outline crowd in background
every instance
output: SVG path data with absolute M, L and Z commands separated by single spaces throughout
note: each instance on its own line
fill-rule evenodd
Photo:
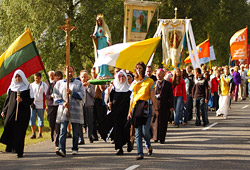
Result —
M 153 151 L 151 141 L 159 142 L 164 145 L 168 126 L 170 124 L 177 128 L 186 126 L 195 114 L 195 126 L 206 126 L 209 124 L 208 113 L 209 110 L 215 113 L 215 116 L 221 116 L 227 120 L 228 117 L 231 101 L 246 100 L 248 95 L 250 100 L 250 73 L 248 65 L 243 65 L 232 67 L 227 66 L 219 67 L 215 66 L 208 70 L 206 65 L 193 69 L 190 65 L 183 69 L 177 68 L 171 71 L 160 68 L 154 69 L 150 66 L 146 66 L 143 62 L 139 62 L 136 66 L 134 74 L 127 70 L 122 70 L 118 68 L 114 68 L 114 80 L 106 85 L 94 85 L 89 83 L 89 79 L 97 79 L 96 69 L 92 67 L 90 75 L 87 70 L 80 71 L 79 77 L 75 77 L 75 69 L 71 65 L 69 68 L 69 89 L 61 71 L 49 71 L 49 81 L 43 82 L 41 80 L 42 76 L 39 72 L 34 75 L 34 82 L 29 84 L 23 72 L 20 70 L 15 73 L 10 87 L 8 90 L 8 95 L 1 115 L 7 117 L 4 132 L 0 141 L 7 145 L 6 152 L 17 152 L 19 157 L 23 157 L 23 151 L 24 143 L 17 145 L 15 141 L 17 137 L 19 141 L 24 141 L 25 133 L 29 121 L 33 133 L 30 139 L 42 138 L 44 122 L 44 112 L 47 111 L 47 117 L 51 131 L 51 139 L 55 144 L 57 155 L 64 157 L 66 156 L 66 137 L 72 137 L 72 154 L 78 154 L 78 145 L 85 144 L 84 137 L 85 131 L 90 143 L 102 139 L 106 141 L 111 140 L 115 145 L 115 149 L 118 150 L 117 155 L 124 155 L 123 146 L 127 143 L 127 151 L 130 152 L 134 149 L 134 141 L 136 141 L 137 151 L 137 160 L 144 159 L 142 137 L 144 137 L 145 145 L 148 155 L 151 155 Z M 16 134 L 15 128 L 22 127 L 21 137 Z M 26 115 L 25 123 L 19 121 L 21 114 Z M 24 109 L 17 110 L 19 103 L 26 104 Z M 38 137 L 36 134 L 36 116 L 38 119 Z M 69 94 L 69 102 L 67 102 L 67 94 Z

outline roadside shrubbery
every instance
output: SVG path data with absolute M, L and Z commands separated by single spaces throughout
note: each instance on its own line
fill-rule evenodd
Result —
M 6 95 L 7 94 L 0 96 L 0 114 L 2 111 L 2 109 L 5 101 Z M 3 120 L 3 119 L 0 115 L 0 126 L 2 126 L 4 121 Z

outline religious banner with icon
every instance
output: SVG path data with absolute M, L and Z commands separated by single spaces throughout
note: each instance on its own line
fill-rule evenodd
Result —
M 172 62 L 172 67 L 173 65 L 176 69 L 178 63 L 180 63 L 180 54 L 182 50 L 184 36 L 185 34 L 185 20 L 181 19 L 167 19 L 162 21 L 162 38 L 163 58 L 163 64 L 166 65 L 170 65 L 170 59 Z
M 155 9 L 156 9 L 159 2 L 146 1 L 136 0 L 124 0 L 124 11 L 125 9 L 124 18 L 124 43 L 144 40 L 147 34 L 148 28 L 149 30 L 150 23 L 154 15 Z

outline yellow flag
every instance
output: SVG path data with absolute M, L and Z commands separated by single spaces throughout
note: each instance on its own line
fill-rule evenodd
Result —
M 151 38 L 146 40 L 135 42 L 127 43 L 123 43 L 117 44 L 98 50 L 98 58 L 95 62 L 94 67 L 100 66 L 104 64 L 112 66 L 123 69 L 129 70 L 133 72 L 134 72 L 135 67 L 138 62 L 143 61 L 146 65 L 149 60 L 151 56 L 158 44 L 161 38 L 159 37 L 155 37 L 157 38 Z

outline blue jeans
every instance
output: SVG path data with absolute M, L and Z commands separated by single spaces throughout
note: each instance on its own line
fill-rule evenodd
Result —
M 202 115 L 203 124 L 204 123 L 208 123 L 208 117 L 207 112 L 206 110 L 208 106 L 206 102 L 205 104 L 205 98 L 195 98 L 194 101 L 195 101 L 196 113 L 196 124 L 200 124 L 201 123 L 200 118 L 200 111 Z
M 137 127 L 139 128 L 135 128 L 135 133 L 137 148 L 137 154 L 143 156 L 144 156 L 143 151 L 142 136 L 144 136 L 145 143 L 145 147 L 148 148 L 152 147 L 151 146 L 151 142 L 150 141 L 151 137 L 150 128 L 152 113 L 152 106 L 150 106 L 150 112 L 145 125 L 141 125 Z
M 44 109 L 32 109 L 31 107 L 31 111 L 30 124 L 31 126 L 36 125 L 36 115 L 38 115 L 38 125 L 39 127 L 43 127 L 44 125 Z
M 60 128 L 59 145 L 59 150 L 62 150 L 65 154 L 66 152 L 65 146 L 66 144 L 66 140 L 67 128 L 69 121 L 64 121 L 66 122 L 61 122 Z M 78 123 L 70 123 L 72 124 L 73 134 L 72 142 L 73 144 L 72 150 L 78 151 L 78 142 L 79 136 L 80 124 Z
M 183 108 L 183 96 L 175 96 L 174 99 L 174 106 L 175 110 L 174 115 L 174 119 L 175 125 L 179 126 L 179 120 L 182 120 Z
M 180 108 L 181 107 L 182 108 L 181 112 L 179 116 L 179 123 L 182 123 L 183 122 L 182 118 L 185 113 L 184 110 L 184 101 L 182 100 Z

